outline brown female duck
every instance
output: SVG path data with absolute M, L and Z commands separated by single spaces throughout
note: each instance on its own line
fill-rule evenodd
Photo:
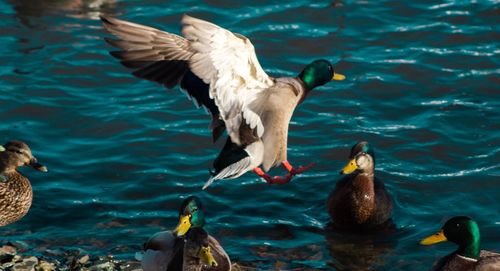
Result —
M 47 168 L 39 163 L 33 155 L 28 145 L 23 142 L 14 140 L 7 143 L 3 146 L 0 146 L 0 226 L 4 226 L 12 223 L 22 218 L 28 211 L 31 205 L 33 196 L 31 184 L 27 178 L 17 171 L 17 168 L 21 166 L 29 166 L 35 169 L 43 172 L 47 172 Z
M 375 157 L 373 150 L 367 142 L 359 142 L 352 147 L 348 164 L 341 170 L 341 174 L 350 174 L 337 182 L 335 189 L 331 193 L 327 202 L 327 208 L 335 228 L 356 230 L 365 229 L 372 229 L 383 225 L 390 220 L 393 206 L 392 200 L 383 183 L 374 176 Z

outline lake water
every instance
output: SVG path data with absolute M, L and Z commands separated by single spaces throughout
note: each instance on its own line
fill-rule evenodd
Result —
M 16 138 L 26 141 L 40 161 L 49 167 L 47 174 L 21 169 L 32 180 L 35 196 L 30 213 L 19 222 L 0 229 L 2 241 L 25 241 L 32 253 L 44 255 L 46 248 L 61 249 L 82 248 L 95 255 L 112 254 L 124 259 L 131 259 L 151 233 L 175 227 L 178 206 L 187 195 L 198 195 L 206 205 L 207 230 L 220 240 L 233 260 L 263 270 L 425 270 L 439 257 L 451 252 L 455 246 L 451 243 L 422 248 L 417 241 L 437 230 L 447 218 L 457 215 L 470 215 L 480 224 L 483 249 L 500 249 L 500 144 L 499 54 L 500 6 L 498 1 L 332 1 L 293 1 L 274 5 L 268 1 L 112 1 L 0 0 L 0 143 Z M 205 191 L 200 189 L 209 176 L 208 171 L 223 142 L 213 145 L 207 128 L 210 118 L 202 109 L 198 109 L 178 90 L 166 90 L 156 84 L 135 78 L 108 53 L 112 48 L 103 41 L 107 35 L 98 19 L 99 14 L 105 14 L 179 33 L 182 13 L 206 19 L 250 38 L 255 46 L 261 65 L 270 74 L 276 76 L 295 76 L 309 62 L 318 58 L 328 58 L 347 79 L 318 88 L 297 109 L 290 125 L 288 156 L 293 165 L 302 165 L 315 162 L 316 166 L 287 185 L 270 186 L 250 172 L 236 180 L 218 181 Z M 350 236 L 324 231 L 329 219 L 325 206 L 326 197 L 339 178 L 338 171 L 346 162 L 350 147 L 358 140 L 369 140 L 377 154 L 377 176 L 383 180 L 395 199 L 394 221 L 398 227 L 395 233 L 382 236 Z M 278 168 L 272 174 L 283 174 L 283 168 Z

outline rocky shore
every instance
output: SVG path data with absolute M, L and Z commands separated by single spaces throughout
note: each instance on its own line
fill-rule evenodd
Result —
M 22 249 L 19 245 L 8 243 L 0 247 L 0 271 L 78 271 L 142 271 L 139 261 L 126 261 L 114 259 L 112 255 L 104 256 L 92 256 L 77 250 L 60 252 L 58 251 L 46 251 L 43 256 L 38 256 L 26 255 L 20 252 Z
M 123 260 L 115 259 L 112 255 L 102 256 L 93 256 L 82 251 L 78 250 L 58 251 L 46 250 L 42 256 L 38 256 L 28 255 L 25 247 L 21 244 L 15 244 L 9 242 L 0 247 L 0 271 L 142 271 L 140 262 L 136 260 Z M 236 271 L 245 270 L 257 270 L 256 268 L 239 266 L 238 264 L 233 264 L 232 270 Z

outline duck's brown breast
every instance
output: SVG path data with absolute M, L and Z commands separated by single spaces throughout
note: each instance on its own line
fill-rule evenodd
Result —
M 22 218 L 28 211 L 32 203 L 33 194 L 31 185 L 28 179 L 16 171 L 9 173 L 1 173 L 5 177 L 0 182 L 0 226 L 4 226 L 12 223 Z
M 358 175 L 356 176 L 350 175 L 339 181 L 335 189 L 330 196 L 328 202 L 328 210 L 332 218 L 333 222 L 339 226 L 354 226 L 369 223 L 376 207 L 375 202 L 375 197 L 373 184 L 373 180 L 364 176 Z
M 287 159 L 287 150 L 288 126 L 294 111 L 302 95 L 302 91 L 298 89 L 299 85 L 292 80 L 284 80 L 287 78 L 282 78 L 277 83 L 277 85 L 269 90 L 268 91 L 266 98 L 261 105 L 262 107 L 261 119 L 265 128 L 262 139 L 264 144 L 265 152 L 263 163 L 264 170 L 266 171 L 270 168 L 278 165 L 282 162 Z

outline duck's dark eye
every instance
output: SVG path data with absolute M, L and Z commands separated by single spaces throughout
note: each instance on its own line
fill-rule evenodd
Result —
M 19 154 L 24 154 L 20 151 L 16 150 L 15 152 Z

